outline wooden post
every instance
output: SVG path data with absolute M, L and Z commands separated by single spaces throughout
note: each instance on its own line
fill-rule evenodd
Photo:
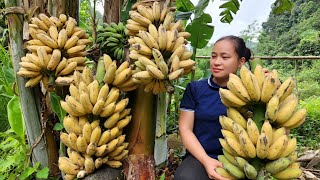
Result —
M 17 86 L 19 90 L 19 94 L 22 112 L 26 129 L 28 141 L 30 145 L 33 149 L 31 156 L 33 165 L 40 161 L 42 167 L 48 166 L 48 155 L 47 148 L 45 144 L 42 132 L 41 118 L 40 111 L 40 99 L 38 94 L 40 93 L 39 88 L 25 88 L 26 79 L 18 76 L 16 76 L 16 80 Z M 19 63 L 22 56 L 24 56 L 23 45 L 23 15 L 13 14 L 7 14 L 10 42 L 11 55 L 15 74 L 17 73 L 20 67 Z M 6 8 L 11 7 L 22 7 L 21 1 L 5 0 L 5 4 Z
M 103 21 L 109 23 L 113 22 L 118 23 L 120 19 L 120 0 L 105 0 L 104 3 L 104 10 Z

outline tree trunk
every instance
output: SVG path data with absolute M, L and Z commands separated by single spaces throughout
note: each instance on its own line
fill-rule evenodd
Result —
M 113 22 L 118 23 L 120 19 L 120 0 L 105 0 L 104 3 L 104 10 L 103 21 L 109 23 Z
M 31 156 L 32 162 L 34 166 L 38 162 L 40 162 L 42 168 L 48 166 L 48 154 L 44 139 L 41 135 L 42 131 L 41 119 L 40 108 L 39 87 L 33 88 L 25 88 L 26 79 L 18 76 L 16 76 L 17 87 L 19 88 L 19 94 L 22 112 L 26 129 L 28 142 L 32 147 L 34 146 Z M 24 16 L 12 13 L 7 15 L 8 25 L 9 31 L 10 43 L 11 55 L 15 74 L 17 73 L 20 67 L 19 63 L 22 56 L 24 56 L 23 45 L 23 17 Z M 5 0 L 6 8 L 11 7 L 22 6 L 21 1 Z M 40 137 L 39 141 L 36 140 Z
M 127 179 L 139 179 L 143 180 L 148 179 L 155 179 L 154 158 L 154 147 L 155 129 L 156 123 L 155 109 L 156 97 L 151 93 L 145 93 L 143 87 L 141 87 L 131 93 L 130 94 L 130 105 L 132 109 L 132 120 L 128 128 L 127 134 L 129 145 L 129 155 L 126 162 L 125 167 L 125 174 L 127 175 Z

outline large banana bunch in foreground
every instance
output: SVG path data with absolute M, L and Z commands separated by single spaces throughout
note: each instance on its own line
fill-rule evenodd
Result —
M 90 69 L 86 66 L 81 73 L 76 70 L 73 76 L 74 81 L 69 88 L 70 95 L 66 96 L 65 101 L 60 101 L 62 108 L 69 114 L 64 118 L 63 123 L 66 133 L 61 133 L 60 138 L 63 143 L 68 147 L 68 157 L 59 157 L 59 169 L 66 174 L 65 179 L 73 179 L 76 177 L 81 178 L 99 168 L 102 164 L 106 164 L 111 167 L 117 168 L 122 165 L 121 161 L 128 153 L 127 148 L 129 144 L 125 142 L 125 135 L 122 134 L 122 130 L 128 125 L 131 120 L 130 109 L 126 108 L 128 102 L 128 98 L 120 99 L 120 90 L 115 87 L 109 88 L 109 84 L 99 85 L 98 81 L 94 79 Z
M 273 128 L 268 120 L 264 122 L 260 132 L 254 121 L 250 118 L 245 122 L 243 117 L 236 109 L 228 108 L 228 116 L 220 116 L 220 123 L 222 127 L 221 131 L 225 139 L 219 139 L 223 149 L 223 155 L 218 155 L 218 160 L 223 163 L 223 168 L 215 169 L 219 174 L 225 177 L 233 179 L 245 179 L 243 178 L 255 179 L 258 177 L 258 173 L 256 169 L 252 164 L 256 158 L 262 159 L 265 164 L 265 170 L 274 177 L 284 179 L 296 178 L 301 175 L 301 171 L 299 168 L 299 164 L 295 163 L 297 156 L 297 152 L 295 151 L 297 143 L 296 138 L 289 138 L 285 126 L 277 129 Z M 287 172 L 291 172 L 291 174 L 286 174 Z
M 272 70 L 266 77 L 262 68 L 259 64 L 255 69 L 253 73 L 244 66 L 240 68 L 240 77 L 234 74 L 229 74 L 229 80 L 227 84 L 228 89 L 220 89 L 219 91 L 222 103 L 227 106 L 227 116 L 221 116 L 219 120 L 222 128 L 221 132 L 224 138 L 219 139 L 220 143 L 223 148 L 223 154 L 218 157 L 219 161 L 223 163 L 224 167 L 215 169 L 219 174 L 230 179 L 242 179 L 246 178 L 253 179 L 258 179 L 269 174 L 278 179 L 291 179 L 298 178 L 302 172 L 299 167 L 299 163 L 295 162 L 297 158 L 297 153 L 295 150 L 297 146 L 297 139 L 289 137 L 289 130 L 301 126 L 304 122 L 306 118 L 306 108 L 298 109 L 298 98 L 293 92 L 295 85 L 291 77 L 281 83 L 276 70 Z M 255 121 L 246 115 L 241 115 L 249 109 L 253 112 Z M 259 161 L 261 167 L 256 166 Z M 258 125 L 262 120 L 263 123 Z
M 118 88 L 123 91 L 131 91 L 137 88 L 139 86 L 137 85 L 132 77 L 133 73 L 134 75 L 134 70 L 132 70 L 132 65 L 130 65 L 128 61 L 125 61 L 118 66 L 120 67 L 117 67 L 117 61 L 112 61 L 111 57 L 108 55 L 104 54 L 103 57 L 104 64 L 105 68 L 104 82 Z
M 67 157 L 60 157 L 58 163 L 59 169 L 66 174 L 65 179 L 83 178 L 84 176 L 93 172 L 104 164 L 105 164 L 113 168 L 118 168 L 122 166 L 121 160 L 127 156 L 128 152 L 127 148 L 128 144 L 125 140 L 125 135 L 122 135 L 122 130 L 126 124 L 121 121 L 117 122 L 115 126 L 109 129 L 104 129 L 99 126 L 99 120 L 95 120 L 90 123 L 90 121 L 87 116 L 76 117 L 68 114 L 64 119 L 63 123 L 67 133 L 61 133 L 60 136 L 61 141 L 67 146 Z M 130 116 L 126 116 L 126 121 L 132 117 Z
M 41 80 L 47 90 L 51 92 L 56 85 L 62 86 L 70 84 L 73 80 L 71 76 L 75 70 L 82 70 L 85 65 L 86 48 L 88 44 L 91 44 L 91 40 L 88 39 L 89 37 L 85 30 L 78 27 L 76 21 L 72 18 L 62 14 L 58 17 L 49 17 L 42 13 L 37 17 L 31 18 L 31 22 L 29 25 L 30 40 L 26 42 L 26 47 L 29 52 L 25 56 L 21 58 L 20 66 L 21 66 L 17 74 L 26 78 L 30 78 L 25 85 L 27 87 L 32 87 L 38 84 Z
M 292 78 L 290 77 L 282 83 L 280 83 L 276 70 L 274 70 L 265 77 L 262 71 L 262 67 L 258 65 L 253 74 L 244 66 L 241 67 L 240 72 L 240 78 L 236 75 L 232 74 L 229 75 L 229 80 L 227 84 L 228 89 L 220 89 L 219 91 L 222 103 L 228 107 L 233 107 L 238 108 L 240 107 L 252 105 L 256 103 L 266 104 L 266 109 L 265 118 L 271 122 L 276 124 L 290 129 L 298 127 L 304 123 L 306 115 L 306 108 L 298 109 L 298 98 L 293 92 L 295 84 Z
M 142 3 L 137 3 L 135 11 L 130 11 L 130 18 L 127 22 L 126 26 L 131 36 L 128 41 L 131 46 L 129 56 L 135 65 L 135 72 L 132 77 L 135 83 L 145 85 L 144 92 L 151 92 L 154 94 L 158 94 L 161 92 L 171 92 L 174 90 L 170 84 L 170 81 L 174 80 L 195 70 L 195 61 L 190 59 L 193 54 L 185 48 L 186 38 L 190 37 L 189 32 L 184 32 L 182 20 L 175 22 L 175 15 L 165 3 L 161 7 L 160 3 L 156 1 L 151 5 L 149 6 Z
M 98 27 L 98 32 L 97 43 L 100 44 L 100 50 L 104 53 L 110 54 L 112 58 L 118 60 L 122 60 L 124 56 L 124 50 L 128 43 L 127 40 L 128 40 L 128 36 L 127 34 L 128 32 L 126 28 L 122 22 L 120 22 L 117 24 L 113 22 L 109 24 L 103 22 L 102 27 Z

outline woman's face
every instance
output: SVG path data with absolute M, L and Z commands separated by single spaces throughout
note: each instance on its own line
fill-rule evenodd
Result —
M 220 80 L 228 80 L 229 76 L 229 73 L 236 73 L 237 69 L 246 62 L 244 58 L 239 58 L 239 57 L 235 50 L 235 47 L 232 41 L 225 39 L 227 40 L 223 40 L 219 41 L 214 45 L 211 58 L 210 61 L 210 69 L 215 79 Z

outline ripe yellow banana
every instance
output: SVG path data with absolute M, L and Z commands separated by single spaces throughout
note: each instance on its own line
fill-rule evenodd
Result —
M 159 40 L 158 39 L 158 31 L 155 25 L 151 24 L 150 24 L 148 28 L 148 30 L 151 36 L 152 36 L 155 41 Z M 158 48 L 159 50 L 159 47 Z
M 302 172 L 303 171 L 299 168 L 289 168 L 285 169 L 285 170 L 272 175 L 274 178 L 281 179 L 295 179 L 301 176 Z
M 25 87 L 33 87 L 38 84 L 41 80 L 43 76 L 41 73 L 40 75 L 39 75 L 35 77 L 30 78 L 27 82 L 26 81 Z
M 174 31 L 169 31 L 165 32 L 167 33 L 167 40 L 166 38 L 167 42 L 166 47 L 166 51 L 171 51 L 173 48 L 175 44 L 175 42 L 178 37 L 178 31 L 176 30 L 172 30 Z
M 144 17 L 144 16 L 139 13 L 135 11 L 130 11 L 129 14 L 131 18 L 132 19 L 140 24 L 145 27 L 146 27 L 150 26 L 148 25 L 152 23 L 149 19 Z
M 162 24 L 160 24 L 160 26 L 158 28 L 158 42 L 160 50 L 165 50 L 167 46 L 167 35 L 166 30 Z
M 229 145 L 226 141 L 225 139 L 219 138 L 219 141 L 224 150 L 233 155 L 234 156 L 238 156 L 237 152 L 231 147 Z
M 284 151 L 281 153 L 280 157 L 286 157 L 292 153 L 293 152 L 294 152 L 297 146 L 297 142 L 296 138 L 293 138 L 288 140 L 288 144 Z
M 114 157 L 111 158 L 114 160 L 119 161 L 123 159 L 127 156 L 129 151 L 127 150 L 123 150 L 120 154 Z
M 283 127 L 276 129 L 272 134 L 272 143 L 270 144 L 272 144 L 278 139 L 282 136 L 286 134 L 286 128 L 284 127 Z
M 57 43 L 57 42 L 47 35 L 42 33 L 38 33 L 37 35 L 38 39 L 42 41 L 43 43 L 52 48 L 55 49 L 59 47 Z
M 101 100 L 101 98 L 104 102 L 105 101 L 109 92 L 109 88 L 108 84 L 104 84 L 101 88 L 98 94 L 97 100 Z
M 17 73 L 19 76 L 26 77 L 30 78 L 35 77 L 39 75 L 40 75 L 41 72 L 40 71 L 36 71 L 22 70 L 20 69 Z
M 261 65 L 259 63 L 255 68 L 254 72 L 254 76 L 255 76 L 258 82 L 260 89 L 262 89 L 265 78 L 265 74 L 263 70 Z
M 120 93 L 120 92 L 118 88 L 113 87 L 113 89 L 112 87 L 107 98 L 105 102 L 104 107 L 105 107 L 111 103 L 117 101 L 118 97 L 119 99 Z
M 77 62 L 72 62 L 68 64 L 57 74 L 60 76 L 67 75 L 74 71 L 77 65 Z
M 235 151 L 236 151 L 237 155 L 243 157 L 247 157 L 247 156 L 244 151 L 244 150 L 239 142 L 240 141 L 233 140 L 235 139 L 227 138 L 225 139 L 228 145 Z
M 83 106 L 87 114 L 88 112 L 88 114 L 92 113 L 93 107 L 93 106 L 90 101 L 89 95 L 85 92 L 82 92 L 80 96 L 80 102 Z
M 107 152 L 110 153 L 111 152 L 116 148 L 119 141 L 119 139 L 117 138 L 115 139 L 114 139 L 107 144 Z
M 66 174 L 73 175 L 77 175 L 80 170 L 80 167 L 72 163 L 69 159 L 70 158 L 64 157 L 59 157 L 58 164 L 60 170 Z
M 285 122 L 291 117 L 295 110 L 298 104 L 298 99 L 295 94 L 290 94 L 285 100 L 280 103 L 279 108 L 277 115 L 277 117 L 276 122 L 280 124 Z
M 105 164 L 112 168 L 119 168 L 123 165 L 122 164 L 121 162 L 116 160 L 111 160 L 113 161 L 107 161 Z
M 246 102 L 243 101 L 239 98 L 233 93 L 231 91 L 226 89 L 220 88 L 219 91 L 220 97 L 226 101 L 234 107 L 240 107 L 246 105 Z M 183 62 L 182 60 L 181 62 Z
M 280 103 L 281 102 L 285 100 L 292 92 L 295 86 L 295 84 L 292 78 L 290 77 L 285 81 L 284 81 L 278 89 L 276 93 L 276 94 L 279 98 Z
M 95 168 L 95 165 L 92 157 L 87 157 L 89 156 L 85 157 L 85 163 L 84 168 L 86 172 L 86 173 L 90 173 L 94 172 Z
M 92 128 L 89 122 L 88 122 L 83 126 L 82 133 L 82 134 L 85 139 L 88 145 L 90 142 L 90 140 L 92 132 Z
M 240 70 L 240 76 L 243 83 L 247 90 L 250 97 L 252 101 L 254 101 L 259 102 L 261 93 L 259 85 L 254 75 L 244 66 L 242 66 Z
M 82 132 L 82 130 L 78 123 L 78 118 L 74 116 L 69 116 L 71 115 L 67 116 L 63 119 L 63 125 L 67 132 L 70 133 L 72 132 L 76 134 L 76 135 L 80 135 Z
M 79 135 L 77 139 L 77 147 L 79 151 L 79 152 L 84 153 L 85 153 L 88 145 L 85 138 L 81 135 Z
M 247 131 L 248 135 L 251 140 L 251 141 L 255 146 L 259 138 L 259 130 L 255 122 L 250 118 L 248 118 L 247 125 Z
M 105 101 L 102 99 L 99 100 L 98 99 L 92 110 L 92 114 L 96 115 L 100 115 L 100 113 L 101 113 L 104 106 Z
M 51 38 L 52 39 L 57 43 L 58 41 L 58 31 L 56 26 L 50 26 L 49 30 L 48 31 L 49 35 Z
M 279 105 L 279 100 L 278 96 L 273 96 L 269 101 L 267 104 L 265 116 L 267 120 L 268 119 L 272 122 L 274 122 L 277 118 L 278 111 Z
M 135 43 L 135 44 L 132 45 L 132 48 L 137 51 L 141 54 L 146 55 L 152 55 L 152 51 L 147 45 Z
M 116 86 L 123 83 L 124 82 L 131 77 L 131 73 L 132 71 L 131 67 L 129 67 L 127 68 L 119 73 L 119 74 L 116 75 L 112 84 Z
M 269 142 L 272 143 L 273 141 L 272 137 L 273 137 L 272 133 L 273 135 L 272 127 L 269 121 L 267 120 L 265 120 L 261 128 L 261 133 L 265 133 L 265 134 L 268 138 Z
M 267 156 L 269 151 L 270 141 L 266 135 L 266 134 L 262 132 L 259 136 L 256 146 L 256 151 L 257 157 L 259 157 L 261 159 L 265 159 Z
M 48 27 L 51 27 L 56 25 L 50 20 L 48 16 L 47 16 L 43 13 L 41 13 L 38 15 L 40 20 Z
M 116 113 L 115 113 L 107 119 L 104 123 L 104 127 L 108 129 L 110 129 L 116 124 L 119 119 L 120 114 L 118 113 L 120 112 Z
M 129 99 L 130 98 L 127 98 L 123 99 L 117 103 L 115 109 L 114 108 L 114 113 L 120 112 L 119 113 L 124 110 L 127 105 L 128 105 Z M 120 114 L 119 115 L 120 117 Z
M 283 153 L 283 152 L 287 146 L 288 142 L 288 136 L 286 135 L 284 135 L 282 136 L 275 141 L 270 147 L 268 153 L 267 158 L 271 160 L 274 160 L 280 157 L 281 153 Z
M 178 37 L 185 37 L 183 38 L 187 39 L 192 36 L 191 35 L 189 32 L 179 32 L 178 35 Z
M 264 80 L 261 92 L 261 101 L 265 103 L 268 103 L 271 98 L 273 97 L 276 92 L 277 88 L 277 82 L 278 80 L 271 72 Z
M 172 12 L 168 12 L 170 13 L 167 13 L 164 19 L 163 24 L 163 25 L 166 30 L 170 30 L 170 27 L 171 23 L 174 19 L 174 13 Z
M 52 71 L 53 70 L 55 69 L 60 62 L 61 60 L 61 54 L 60 50 L 56 49 L 54 49 L 51 57 L 49 62 L 47 66 L 47 69 Z
M 64 29 L 60 30 L 60 31 L 58 35 L 58 40 L 57 43 L 58 41 L 58 46 L 61 48 L 63 48 L 65 45 L 68 39 L 67 33 L 65 29 Z
M 237 139 L 237 138 L 233 132 L 223 129 L 221 131 L 222 135 L 226 138 L 226 137 L 235 139 L 236 141 Z
M 115 125 L 117 127 L 121 130 L 122 129 L 128 125 L 131 120 L 132 116 L 127 116 L 127 117 L 123 119 L 118 121 Z
M 159 2 L 155 1 L 152 6 L 152 10 L 153 14 L 152 12 L 154 19 L 154 21 L 157 22 L 160 20 L 161 11 L 160 4 Z
M 31 62 L 20 62 L 19 65 L 23 68 L 27 70 L 34 71 L 39 71 L 42 69 L 40 67 Z
M 245 154 L 251 158 L 255 158 L 256 156 L 256 149 L 253 143 L 246 132 L 247 131 L 241 131 L 239 136 L 239 140 L 243 150 L 244 150 Z
M 100 114 L 101 117 L 105 117 L 109 116 L 113 113 L 115 108 L 116 108 L 115 103 L 116 102 L 113 102 L 109 104 L 103 108 Z
M 98 143 L 98 146 L 101 146 L 107 143 L 108 142 L 109 142 L 111 135 L 110 130 L 107 130 L 103 132 Z
M 113 81 L 116 74 L 117 67 L 116 65 L 116 61 L 114 61 L 106 68 L 106 72 L 104 78 L 104 82 L 107 84 L 111 84 Z
M 247 122 L 243 116 L 234 108 L 228 108 L 227 111 L 227 116 L 236 122 L 240 125 L 245 129 L 247 129 Z
M 306 118 L 306 114 L 307 112 L 305 108 L 304 108 L 297 110 L 287 121 L 280 125 L 286 127 L 286 128 L 290 128 L 290 129 L 299 127 L 300 126 L 305 122 Z
M 95 105 L 98 99 L 98 95 L 100 90 L 98 81 L 96 80 L 94 80 L 91 84 L 89 91 L 89 97 L 92 105 Z

